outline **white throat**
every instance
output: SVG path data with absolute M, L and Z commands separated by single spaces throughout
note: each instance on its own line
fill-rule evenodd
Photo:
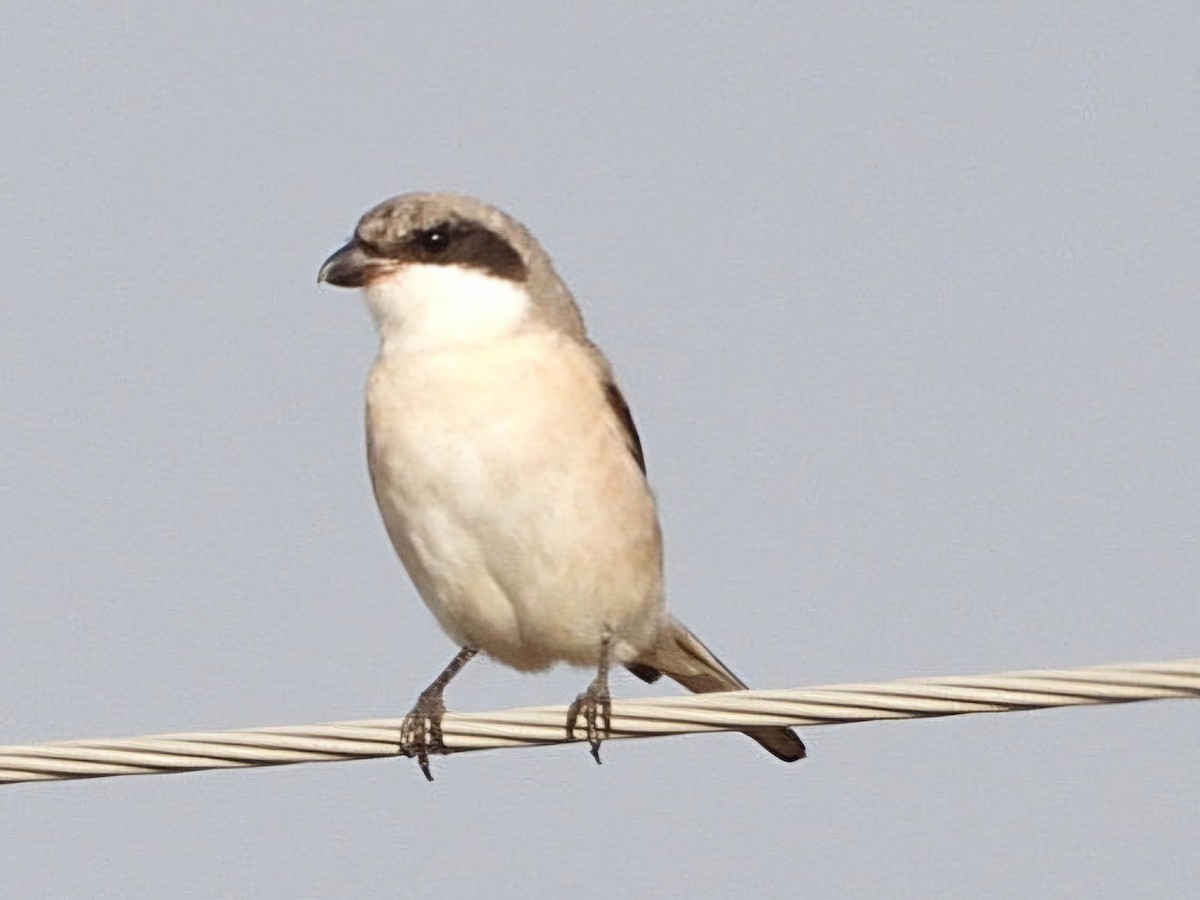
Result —
M 375 281 L 364 289 L 367 304 L 380 335 L 382 352 L 436 350 L 493 340 L 516 332 L 524 322 L 531 304 L 529 294 L 523 285 L 463 266 L 409 263 L 402 266 L 392 275 Z

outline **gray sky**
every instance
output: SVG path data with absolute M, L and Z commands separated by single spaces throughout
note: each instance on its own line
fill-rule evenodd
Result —
M 1200 415 L 1200 16 L 1194 4 L 724 4 L 467 4 L 39 5 L 6 3 L 0 13 L 1 231 L 7 260 L 0 314 L 0 744 L 399 715 L 454 652 L 413 592 L 378 523 L 362 460 L 361 388 L 375 340 L 357 297 L 316 287 L 315 270 L 368 205 L 403 190 L 447 188 L 481 195 L 515 213 L 545 242 L 613 361 L 640 428 L 666 531 L 672 607 L 756 687 L 1181 657 L 1200 653 Z M 737 735 L 611 743 L 599 768 L 581 747 L 471 754 L 437 762 L 432 786 L 407 759 L 0 788 L 0 895 L 26 897 L 619 896 L 913 897 L 1185 897 L 1200 879 L 1200 704 L 1169 703 L 806 730 L 810 760 L 784 767 Z M 567 702 L 591 677 L 578 669 L 524 677 L 481 661 L 454 683 L 447 702 L 460 711 Z M 668 691 L 619 678 L 618 696 Z

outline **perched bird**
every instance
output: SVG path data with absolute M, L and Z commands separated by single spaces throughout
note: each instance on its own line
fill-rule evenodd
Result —
M 661 532 L 638 433 L 606 358 L 588 338 L 580 311 L 544 249 L 527 229 L 500 210 L 472 198 L 444 193 L 411 193 L 389 199 L 362 215 L 352 239 L 323 263 L 317 281 L 363 290 L 381 342 L 366 388 L 367 453 L 373 490 L 389 537 L 421 597 L 446 633 L 463 649 L 421 696 L 402 727 L 401 752 L 416 758 L 430 781 L 429 753 L 442 751 L 443 690 L 478 651 L 520 671 L 539 671 L 559 662 L 596 668 L 596 677 L 572 705 L 565 728 L 570 739 L 581 715 L 595 759 L 612 723 L 607 673 L 615 660 L 649 683 L 665 674 L 693 692 L 738 690 L 746 686 L 665 608 Z M 761 727 L 745 732 L 781 760 L 794 761 L 806 755 L 802 741 L 787 727 Z

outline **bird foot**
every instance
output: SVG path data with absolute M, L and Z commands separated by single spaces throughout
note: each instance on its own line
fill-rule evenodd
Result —
M 578 696 L 568 709 L 567 726 L 567 737 L 573 739 L 577 722 L 580 715 L 584 718 L 587 740 L 591 748 L 591 753 L 597 764 L 601 763 L 599 751 L 602 741 L 611 735 L 611 726 L 612 706 L 606 678 L 598 677 L 589 686 L 586 691 Z
M 446 710 L 440 690 L 427 690 L 421 694 L 415 706 L 406 716 L 401 727 L 399 750 L 400 754 L 417 760 L 422 772 L 429 782 L 434 780 L 429 767 L 429 753 L 445 753 L 441 723 Z

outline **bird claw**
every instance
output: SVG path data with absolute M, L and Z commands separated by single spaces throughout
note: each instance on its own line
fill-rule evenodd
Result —
M 445 753 L 445 748 L 441 724 L 446 710 L 440 691 L 422 693 L 413 709 L 406 715 L 401 727 L 399 746 L 399 753 L 410 758 L 416 758 L 423 774 L 428 781 L 434 781 L 429 765 L 429 753 Z
M 567 733 L 568 739 L 574 739 L 576 725 L 580 714 L 584 719 L 587 740 L 591 748 L 591 753 L 597 764 L 602 763 L 599 752 L 602 741 L 611 735 L 612 703 L 606 679 L 598 678 L 592 682 L 584 693 L 579 694 L 568 710 Z
M 447 753 L 443 738 L 442 720 L 446 710 L 443 700 L 443 692 L 451 680 L 478 652 L 477 648 L 468 646 L 462 648 L 442 672 L 419 696 L 417 703 L 404 719 L 400 730 L 399 753 L 410 758 L 416 757 L 426 779 L 430 782 L 434 780 L 429 767 L 429 753 Z

